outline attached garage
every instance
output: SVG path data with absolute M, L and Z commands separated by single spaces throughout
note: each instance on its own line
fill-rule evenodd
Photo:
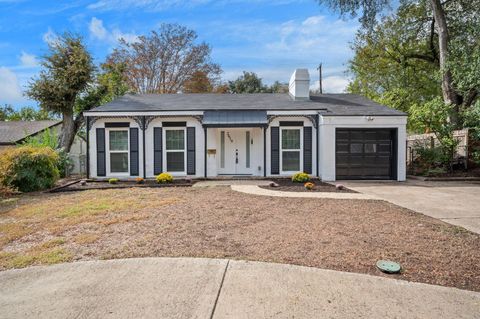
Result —
M 373 179 L 382 180 L 397 179 L 397 143 L 397 129 L 383 128 L 336 128 L 335 156 L 336 160 L 336 179 Z

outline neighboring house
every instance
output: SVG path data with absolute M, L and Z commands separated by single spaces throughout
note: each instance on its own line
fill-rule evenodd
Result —
M 58 135 L 61 129 L 62 121 L 54 120 L 43 120 L 41 121 L 0 121 L 0 151 L 5 148 L 12 147 L 16 145 L 21 144 L 28 138 L 38 136 L 48 129 L 50 129 Z M 77 135 L 74 140 L 69 154 L 73 164 L 73 168 L 70 174 L 76 174 L 85 173 L 85 157 L 86 149 L 85 140 Z
M 407 117 L 405 113 L 383 106 L 360 96 L 349 94 L 326 94 L 315 96 L 309 96 L 310 81 L 307 69 L 297 69 L 290 79 L 289 94 L 164 94 L 126 95 L 102 106 L 83 113 L 87 120 L 87 164 L 89 176 L 95 178 L 130 178 L 139 176 L 150 178 L 162 172 L 168 172 L 175 176 L 187 176 L 196 178 L 226 176 L 289 176 L 296 172 L 303 171 L 327 181 L 342 179 L 382 179 L 405 180 L 406 128 Z
M 40 121 L 0 121 L 0 150 L 4 148 L 11 147 L 20 144 L 28 138 L 40 134 L 47 129 L 57 130 L 56 129 L 61 127 L 61 121 L 55 120 L 44 120 Z

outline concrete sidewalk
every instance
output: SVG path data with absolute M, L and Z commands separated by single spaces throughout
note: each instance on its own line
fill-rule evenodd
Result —
M 0 272 L 0 318 L 255 318 L 468 318 L 477 318 L 480 313 L 480 293 L 366 275 L 279 264 L 225 260 L 182 258 L 145 258 L 120 260 L 81 262 Z

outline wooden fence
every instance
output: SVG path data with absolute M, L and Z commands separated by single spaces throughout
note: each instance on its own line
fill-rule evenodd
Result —
M 434 133 L 430 133 L 426 134 L 409 135 L 407 138 L 407 168 L 414 161 L 417 155 L 416 150 L 419 147 L 427 147 L 432 148 L 439 145 L 439 142 Z M 468 128 L 465 129 L 454 131 L 454 137 L 458 142 L 458 144 L 454 158 L 452 159 L 454 162 L 461 163 L 467 170 L 470 156 L 470 147 L 472 143 L 472 139 Z

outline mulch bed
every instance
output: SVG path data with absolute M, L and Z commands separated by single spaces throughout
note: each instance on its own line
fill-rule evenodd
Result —
M 335 185 L 324 183 L 319 180 L 312 180 L 310 181 L 316 185 L 312 190 L 309 190 L 304 187 L 304 183 L 298 183 L 294 182 L 289 178 L 276 178 L 272 179 L 268 179 L 279 185 L 275 187 L 269 186 L 258 186 L 265 189 L 280 191 L 295 192 L 329 192 L 352 193 L 358 193 L 350 189 L 345 188 L 341 189 L 336 189 Z
M 175 179 L 170 183 L 158 183 L 154 180 L 146 180 L 142 183 L 138 183 L 135 181 L 119 181 L 116 183 L 109 183 L 108 180 L 89 180 L 83 183 L 82 180 L 75 181 L 47 191 L 53 193 L 57 192 L 80 191 L 96 189 L 116 189 L 120 188 L 145 187 L 157 187 L 161 188 L 168 187 L 191 187 L 196 181 L 181 179 Z
M 226 258 L 295 264 L 344 271 L 370 274 L 379 276 L 480 291 L 480 235 L 427 216 L 382 201 L 359 200 L 310 199 L 257 196 L 236 192 L 227 187 L 208 188 L 133 188 L 54 194 L 46 194 L 27 201 L 21 200 L 12 211 L 0 215 L 0 223 L 20 223 L 25 227 L 37 226 L 39 231 L 6 244 L 0 251 L 21 252 L 33 245 L 38 245 L 54 238 L 63 238 L 65 242 L 58 247 L 69 252 L 74 260 L 88 260 L 156 256 Z M 91 215 L 90 220 L 73 224 L 68 217 L 56 218 L 39 223 L 29 212 L 38 205 L 48 206 L 50 202 L 57 207 L 75 208 L 71 203 L 88 203 L 87 207 L 91 206 L 95 197 L 99 200 L 111 199 L 112 203 L 128 201 L 130 205 L 102 215 Z M 374 265 L 380 258 L 399 262 L 403 268 L 402 273 L 394 275 L 383 274 Z M 91 236 L 90 240 L 78 241 L 83 236 Z M 64 225 L 61 229 L 51 225 Z

